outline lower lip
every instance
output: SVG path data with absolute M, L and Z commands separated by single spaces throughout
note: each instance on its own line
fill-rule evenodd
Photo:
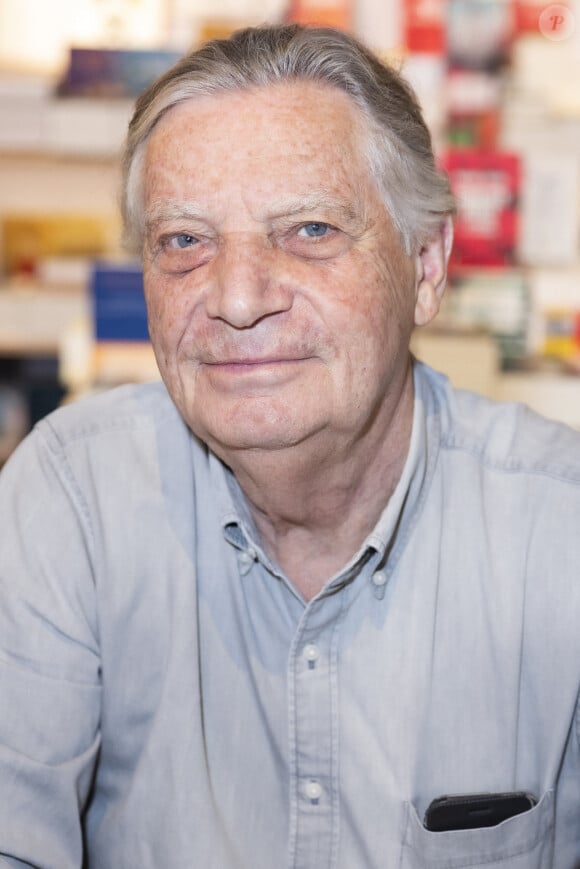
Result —
M 250 380 L 254 379 L 259 382 L 273 381 L 293 375 L 295 368 L 309 360 L 305 359 L 279 359 L 249 362 L 212 363 L 205 366 L 210 375 L 225 378 Z

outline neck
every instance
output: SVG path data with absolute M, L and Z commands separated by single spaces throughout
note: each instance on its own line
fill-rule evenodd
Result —
M 385 425 L 373 425 L 357 440 L 340 443 L 323 434 L 283 451 L 245 451 L 224 458 L 234 473 L 245 495 L 264 547 L 306 599 L 314 597 L 333 574 L 349 561 L 377 522 L 400 478 L 408 451 L 412 427 L 413 401 L 412 374 L 410 368 L 403 387 Z

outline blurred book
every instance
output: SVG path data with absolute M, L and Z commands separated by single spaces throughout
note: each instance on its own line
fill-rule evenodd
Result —
M 120 263 L 99 261 L 94 264 L 91 282 L 91 294 L 93 310 L 94 337 L 96 341 L 149 341 L 146 306 L 144 296 L 142 270 L 138 263 Z
M 0 224 L 3 242 L 3 259 L 4 271 L 8 278 L 27 277 L 41 281 L 43 276 L 50 275 L 52 283 L 58 271 L 69 279 L 73 273 L 86 277 L 87 258 L 109 255 L 118 248 L 119 220 L 116 215 L 79 214 L 66 212 L 61 214 L 53 213 L 6 213 Z
M 147 50 L 97 49 L 72 47 L 70 51 L 68 66 L 62 79 L 57 86 L 58 96 L 111 97 L 127 98 L 137 96 L 180 59 L 182 53 L 165 50 Z
M 496 341 L 502 367 L 506 369 L 516 367 L 529 353 L 530 293 L 527 280 L 523 272 L 517 269 L 494 268 L 490 269 L 468 269 L 456 271 L 451 278 L 442 309 L 441 322 L 457 329 L 485 329 Z
M 444 165 L 449 174 L 451 186 L 459 204 L 455 225 L 455 238 L 451 261 L 451 270 L 466 266 L 505 266 L 515 264 L 519 225 L 520 161 L 518 155 L 508 152 L 464 149 L 448 151 L 444 159 Z
M 473 69 L 484 70 L 490 72 L 498 70 L 507 64 L 509 60 L 514 28 L 512 3 L 505 0 L 447 0 L 447 51 L 450 68 Z
M 493 150 L 497 147 L 500 133 L 502 97 L 502 84 L 499 76 L 484 71 L 455 69 L 449 71 L 446 81 L 447 129 L 447 140 L 450 148 L 462 148 L 467 147 L 480 150 Z
M 138 263 L 103 262 L 95 262 L 91 283 L 91 291 L 93 318 L 92 342 L 88 380 L 94 385 L 111 385 L 119 383 L 151 380 L 160 377 L 149 338 L 147 315 L 143 287 L 142 269 Z
M 566 359 L 580 358 L 580 307 L 560 308 L 547 308 L 544 314 L 544 340 L 542 350 L 544 356 Z
M 446 4 L 440 0 L 404 0 L 403 7 L 404 34 L 403 38 L 405 47 L 410 53 L 425 53 L 439 55 L 445 54 L 446 48 Z
M 532 304 L 531 347 L 536 355 L 571 362 L 580 362 L 580 269 L 576 268 L 566 269 L 535 269 L 530 272 L 531 300 Z

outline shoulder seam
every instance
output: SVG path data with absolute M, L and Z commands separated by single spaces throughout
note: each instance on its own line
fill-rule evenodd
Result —
M 86 423 L 75 427 L 64 433 L 53 424 L 50 417 L 40 421 L 37 425 L 41 427 L 44 423 L 49 426 L 58 444 L 63 447 L 67 444 L 88 438 L 117 431 L 129 431 L 153 426 L 151 422 L 147 417 L 136 418 L 130 414 L 101 421 Z
M 529 474 L 551 478 L 559 482 L 580 486 L 580 468 L 575 473 L 571 470 L 555 464 L 543 467 L 525 464 L 518 460 L 507 458 L 503 461 L 494 461 L 486 454 L 484 445 L 477 447 L 471 446 L 456 440 L 452 437 L 444 437 L 441 442 L 441 449 L 460 451 L 471 455 L 487 468 L 493 471 L 515 474 Z
M 62 440 L 49 419 L 45 418 L 37 424 L 36 429 L 39 435 L 44 441 L 47 447 L 54 456 L 59 459 L 59 466 L 56 470 L 61 472 L 63 483 L 67 488 L 87 530 L 94 561 L 96 549 L 96 543 L 94 530 L 88 506 L 73 471 L 66 453 L 66 445 Z

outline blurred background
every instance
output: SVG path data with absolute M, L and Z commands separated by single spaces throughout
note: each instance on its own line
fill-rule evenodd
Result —
M 540 0 L 50 0 L 0 0 L 0 465 L 36 420 L 65 400 L 124 381 L 156 378 L 157 372 L 148 342 L 139 265 L 123 256 L 117 212 L 118 157 L 136 94 L 184 53 L 212 36 L 225 35 L 243 25 L 281 21 L 330 24 L 355 33 L 385 58 L 398 65 L 417 90 L 434 139 L 438 160 L 448 171 L 459 202 L 455 246 L 446 301 L 437 323 L 415 333 L 414 353 L 447 373 L 457 386 L 476 389 L 495 398 L 524 401 L 541 412 L 580 428 L 580 0 L 547 3 Z

